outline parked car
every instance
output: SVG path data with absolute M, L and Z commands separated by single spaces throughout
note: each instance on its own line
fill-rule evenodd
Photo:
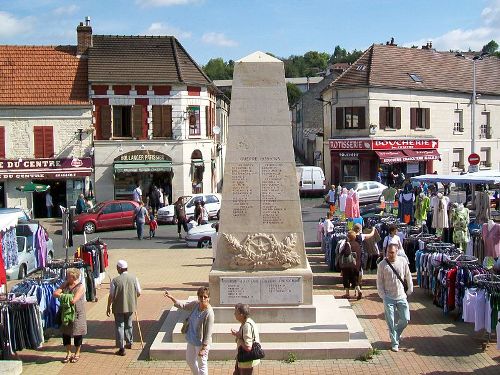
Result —
M 296 168 L 297 172 L 297 177 L 299 185 L 299 192 L 301 196 L 308 195 L 322 195 L 326 193 L 326 183 L 325 176 L 323 171 L 320 167 L 312 166 L 301 166 Z
M 0 208 L 0 217 L 2 217 L 2 215 L 6 215 L 14 213 L 18 216 L 18 220 L 22 222 L 26 222 L 31 220 L 28 214 L 21 208 L 17 207 L 15 208 Z
M 205 201 L 205 207 L 208 211 L 209 219 L 219 218 L 221 203 L 221 195 L 216 193 L 207 193 L 205 194 L 196 194 L 184 196 L 182 198 L 185 205 L 185 211 L 187 217 L 194 216 L 195 205 L 197 201 Z M 165 223 L 176 224 L 177 222 L 174 212 L 174 205 L 172 204 L 159 209 L 157 215 L 158 223 Z
M 344 188 L 358 190 L 359 199 L 360 203 L 380 202 L 382 193 L 383 190 L 388 187 L 376 181 L 360 181 L 356 182 L 349 182 L 339 183 Z
M 17 225 L 16 228 L 19 264 L 6 269 L 6 275 L 8 280 L 19 279 L 23 279 L 24 277 L 37 270 L 36 253 L 35 249 L 36 233 L 38 226 L 38 222 L 24 222 Z M 47 260 L 50 262 L 54 255 L 54 252 L 52 239 L 47 239 Z
M 139 206 L 137 202 L 129 200 L 109 200 L 99 203 L 87 212 L 76 215 L 73 219 L 74 232 L 82 232 L 84 231 L 89 234 L 102 230 L 111 230 L 125 228 L 134 228 L 134 210 Z
M 203 248 L 212 247 L 212 237 L 216 232 L 216 227 L 219 223 L 210 223 L 196 226 L 189 230 L 185 238 L 188 247 L 194 247 Z

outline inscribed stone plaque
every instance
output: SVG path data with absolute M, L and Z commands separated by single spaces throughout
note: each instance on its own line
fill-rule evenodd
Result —
M 302 290 L 302 277 L 290 276 L 278 276 L 274 277 L 220 277 L 220 303 L 224 305 L 233 305 L 237 303 L 243 303 L 257 305 L 261 304 L 268 305 L 278 304 L 287 305 L 297 305 L 303 303 Z

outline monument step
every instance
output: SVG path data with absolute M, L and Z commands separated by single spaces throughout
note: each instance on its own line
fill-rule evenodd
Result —
M 316 324 L 302 325 L 291 323 L 265 323 L 263 324 L 257 324 L 259 334 L 262 341 L 267 343 L 276 342 L 325 342 L 329 341 L 342 342 L 349 342 L 350 334 L 346 324 L 326 324 L 328 323 Z M 240 323 L 236 322 L 232 324 L 214 324 L 212 340 L 215 343 L 234 343 L 235 338 L 230 333 L 232 329 L 238 329 Z M 182 322 L 175 325 L 173 333 L 173 342 L 185 342 L 185 335 L 181 333 Z
M 322 360 L 327 359 L 355 359 L 367 353 L 371 348 L 369 341 L 365 339 L 347 341 L 345 342 L 282 342 L 278 343 L 268 342 L 262 342 L 262 346 L 267 357 L 263 360 L 285 360 L 289 358 L 290 354 L 293 354 L 297 360 L 312 359 Z M 186 342 L 182 343 L 161 343 L 150 348 L 150 358 L 154 360 L 185 360 Z M 209 357 L 209 367 L 210 365 L 210 360 L 233 360 L 236 355 L 236 350 L 235 343 L 213 343 L 210 350 Z
M 316 323 L 316 307 L 313 305 L 287 306 L 255 306 L 251 305 L 251 316 L 256 322 L 263 323 Z M 216 306 L 214 309 L 216 323 L 231 323 L 235 321 L 234 314 L 234 306 Z

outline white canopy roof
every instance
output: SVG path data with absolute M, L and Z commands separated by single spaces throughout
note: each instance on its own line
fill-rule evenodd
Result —
M 500 171 L 489 171 L 482 171 L 460 175 L 445 175 L 429 174 L 412 177 L 411 176 L 411 180 L 431 182 L 451 182 L 461 184 L 467 183 L 476 184 L 500 184 Z

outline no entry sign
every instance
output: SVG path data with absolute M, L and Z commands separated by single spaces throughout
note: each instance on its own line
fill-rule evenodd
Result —
M 479 155 L 475 153 L 471 153 L 468 157 L 468 161 L 470 165 L 478 165 L 480 162 L 480 157 Z

